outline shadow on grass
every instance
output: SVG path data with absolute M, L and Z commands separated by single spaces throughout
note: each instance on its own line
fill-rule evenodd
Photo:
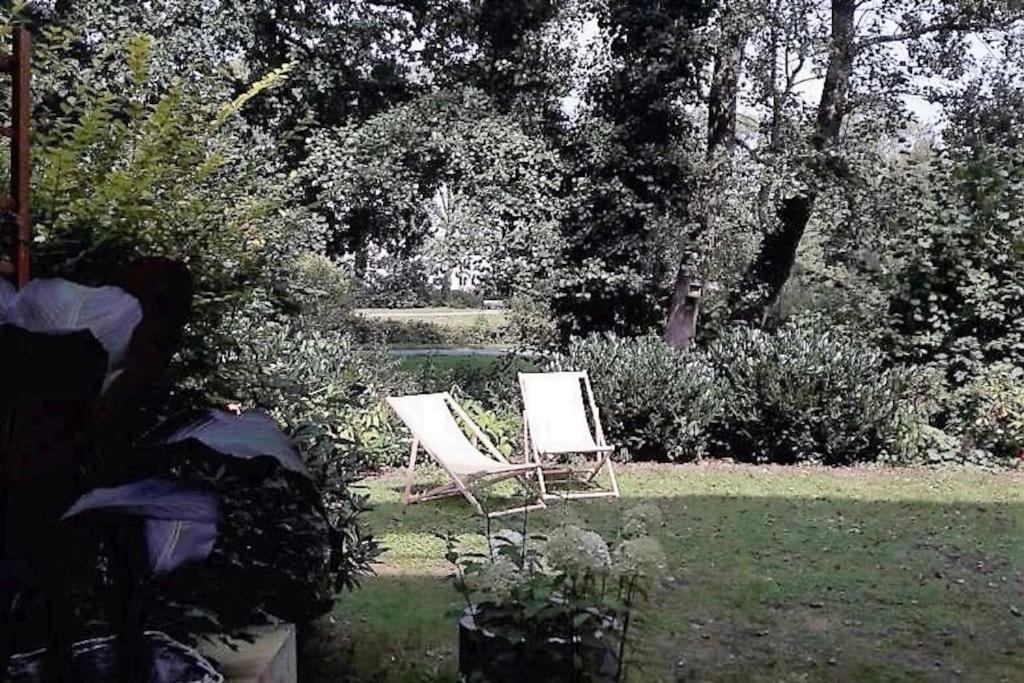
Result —
M 890 502 L 802 496 L 753 497 L 682 495 L 568 503 L 529 516 L 530 530 L 539 532 L 568 520 L 585 524 L 614 539 L 622 511 L 641 501 L 659 506 L 667 522 L 660 535 L 670 562 L 665 579 L 643 612 L 632 655 L 630 681 L 790 681 L 911 680 L 1024 681 L 1024 502 Z M 467 543 L 481 545 L 485 522 L 472 516 L 461 498 L 406 507 L 389 501 L 376 506 L 371 527 L 389 549 L 383 574 L 340 599 L 335 613 L 339 649 L 350 648 L 346 675 L 307 680 L 453 680 L 456 659 L 454 619 L 449 613 L 459 598 L 444 580 L 443 543 L 434 533 L 459 532 Z M 491 528 L 519 527 L 520 516 L 497 520 Z

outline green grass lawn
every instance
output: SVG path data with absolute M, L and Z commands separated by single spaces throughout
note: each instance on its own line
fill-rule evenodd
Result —
M 429 355 L 406 356 L 398 360 L 398 367 L 411 374 L 423 374 L 446 377 L 464 377 L 475 374 L 486 375 L 500 370 L 507 365 L 511 381 L 516 382 L 513 372 L 534 372 L 538 370 L 538 363 L 528 358 L 511 358 L 488 356 L 448 356 L 437 354 Z
M 641 500 L 658 504 L 668 521 L 662 541 L 671 561 L 670 578 L 657 588 L 643 613 L 631 658 L 630 681 L 1024 681 L 1024 475 L 957 471 L 750 467 L 711 465 L 621 468 L 622 501 L 573 502 L 566 511 L 600 530 L 612 532 L 622 511 Z M 399 502 L 400 473 L 392 473 L 365 482 L 375 507 L 369 524 L 387 548 L 378 576 L 340 599 L 332 616 L 303 658 L 313 660 L 322 680 L 389 681 L 453 680 L 457 657 L 454 620 L 449 611 L 459 600 L 447 583 L 442 543 L 433 533 L 450 530 L 462 533 L 467 543 L 483 545 L 483 521 L 470 515 L 469 508 L 458 499 L 404 507 Z M 538 531 L 563 521 L 562 507 L 532 514 L 531 526 Z
M 355 310 L 356 315 L 372 319 L 405 322 L 426 322 L 443 326 L 460 327 L 472 326 L 482 319 L 488 326 L 499 327 L 504 325 L 507 319 L 506 311 L 499 310 L 441 307 L 429 307 L 427 308 L 393 309 L 381 308 L 364 308 Z

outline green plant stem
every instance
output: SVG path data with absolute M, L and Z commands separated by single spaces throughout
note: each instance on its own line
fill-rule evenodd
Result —
M 631 620 L 635 582 L 635 578 L 629 579 L 629 586 L 626 593 L 626 608 L 623 620 L 623 629 L 620 638 L 618 658 L 618 664 L 615 681 L 625 681 L 625 665 L 624 661 L 626 646 Z

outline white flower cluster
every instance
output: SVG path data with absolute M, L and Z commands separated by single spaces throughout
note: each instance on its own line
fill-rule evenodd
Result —
M 565 526 L 553 532 L 548 536 L 545 555 L 547 562 L 553 569 L 574 575 L 582 575 L 587 573 L 598 574 L 608 571 L 611 565 L 611 558 L 608 546 L 602 537 L 596 532 L 582 529 L 576 526 Z
M 667 564 L 667 558 L 659 542 L 651 537 L 641 537 L 624 540 L 616 550 L 615 557 L 616 570 L 623 576 L 642 578 L 655 578 L 665 571 Z
M 490 538 L 491 543 L 493 547 L 498 547 L 506 545 L 515 547 L 522 548 L 524 540 L 523 536 L 520 532 L 506 528 L 493 533 Z
M 518 565 L 504 557 L 500 557 L 493 562 L 488 564 L 481 572 L 467 577 L 467 583 L 472 590 L 478 591 L 489 594 L 495 601 L 500 602 L 510 597 L 518 587 L 523 583 L 524 577 Z
M 650 503 L 639 505 L 628 510 L 623 516 L 622 535 L 626 538 L 638 538 L 652 534 L 664 524 L 664 518 L 660 508 Z

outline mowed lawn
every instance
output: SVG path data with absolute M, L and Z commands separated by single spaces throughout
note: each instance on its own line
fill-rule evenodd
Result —
M 671 561 L 669 573 L 644 610 L 631 657 L 629 681 L 1024 681 L 1024 474 L 878 469 L 837 470 L 708 464 L 679 466 L 632 466 L 619 469 L 623 500 L 579 502 L 531 515 L 533 531 L 562 523 L 566 515 L 612 534 L 623 510 L 642 500 L 659 505 L 667 521 L 662 540 Z M 483 546 L 483 523 L 458 499 L 405 507 L 399 502 L 401 474 L 396 472 L 364 482 L 376 508 L 369 516 L 372 529 L 387 548 L 377 577 L 340 599 L 306 660 L 319 662 L 309 680 L 404 681 L 454 680 L 457 659 L 456 630 L 451 612 L 459 599 L 447 583 L 443 543 L 434 533 L 457 530 L 469 545 Z M 504 518 L 494 528 L 516 524 L 516 518 Z
M 415 339 L 417 326 L 443 337 L 454 335 L 475 329 L 482 333 L 498 333 L 509 321 L 505 310 L 470 309 L 439 307 L 433 308 L 387 309 L 356 309 L 355 314 L 359 317 L 380 323 L 390 323 L 393 327 L 391 333 L 396 335 L 403 327 L 407 327 L 412 331 L 405 333 Z M 401 339 L 397 345 L 402 346 L 413 346 L 418 345 L 411 340 Z M 427 336 L 417 342 L 426 345 L 436 345 Z M 419 336 L 425 336 L 420 331 Z

